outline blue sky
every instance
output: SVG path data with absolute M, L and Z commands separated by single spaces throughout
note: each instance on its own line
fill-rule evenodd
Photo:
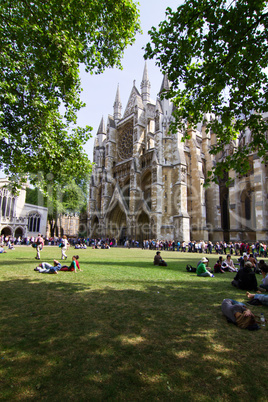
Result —
M 153 26 L 157 27 L 160 21 L 165 20 L 165 11 L 168 6 L 174 10 L 184 1 L 178 0 L 139 0 L 140 17 L 143 34 L 137 35 L 135 44 L 127 48 L 122 62 L 123 70 L 115 69 L 109 69 L 100 75 L 91 75 L 81 71 L 81 78 L 83 91 L 81 95 L 82 100 L 86 103 L 86 107 L 81 110 L 78 115 L 78 125 L 82 126 L 89 125 L 93 127 L 93 137 L 88 142 L 85 147 L 91 161 L 92 160 L 94 140 L 97 131 L 102 117 L 104 117 L 105 126 L 107 120 L 108 114 L 113 114 L 113 105 L 118 84 L 119 84 L 121 102 L 124 110 L 126 106 L 133 85 L 133 81 L 136 80 L 136 86 L 139 91 L 145 63 L 143 56 L 144 52 L 142 48 L 149 40 L 148 30 Z M 148 60 L 147 64 L 149 79 L 151 83 L 151 99 L 155 100 L 158 93 L 162 82 L 162 76 L 158 67 L 156 67 L 154 61 Z

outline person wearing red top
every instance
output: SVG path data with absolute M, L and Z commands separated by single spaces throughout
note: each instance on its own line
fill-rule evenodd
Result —
M 35 258 L 36 259 L 40 260 L 40 253 L 44 246 L 44 241 L 42 236 L 40 235 L 42 234 L 38 234 L 38 238 L 37 236 L 35 243 L 36 243 L 36 248 L 37 254 Z
M 69 267 L 65 265 L 61 267 L 60 271 L 72 271 L 76 272 L 77 269 L 81 271 L 83 271 L 80 268 L 78 261 L 79 257 L 78 255 L 72 257 L 72 262 L 70 266 Z

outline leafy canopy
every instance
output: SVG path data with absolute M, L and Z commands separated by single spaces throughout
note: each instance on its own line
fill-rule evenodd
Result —
M 0 41 L 1 45 L 0 60 L 0 166 L 6 174 L 15 180 L 23 174 L 42 172 L 43 177 L 51 173 L 55 181 L 61 183 L 68 174 L 77 178 L 90 171 L 90 163 L 83 147 L 90 135 L 91 127 L 82 128 L 76 127 L 77 111 L 84 106 L 80 99 L 81 87 L 79 76 L 79 66 L 82 62 L 90 73 L 100 73 L 107 67 L 121 67 L 120 60 L 127 45 L 133 43 L 135 35 L 139 28 L 137 7 L 132 0 L 105 0 L 101 1 L 91 0 L 0 0 Z
M 89 175 L 84 177 L 85 178 L 78 180 L 66 175 L 64 185 L 60 185 L 59 183 L 55 183 L 52 176 L 48 177 L 45 184 L 42 181 L 42 177 L 38 176 L 36 183 L 37 186 L 34 188 L 26 187 L 26 202 L 30 204 L 37 205 L 48 208 L 48 220 L 50 227 L 50 235 L 59 235 L 61 231 L 60 227 L 58 225 L 60 221 L 59 221 L 58 217 L 63 214 L 82 214 L 86 212 L 88 200 L 89 184 Z
M 268 111 L 268 84 L 267 73 L 268 51 L 268 23 L 267 2 L 260 0 L 187 0 L 173 12 L 169 7 L 166 12 L 166 20 L 160 23 L 157 30 L 154 26 L 149 32 L 152 41 L 146 45 L 145 58 L 155 58 L 163 73 L 166 73 L 171 83 L 171 91 L 164 96 L 171 99 L 175 106 L 173 123 L 170 130 L 182 129 L 187 137 L 185 126 L 186 120 L 188 128 L 193 128 L 202 121 L 205 113 L 212 113 L 214 119 L 207 124 L 207 130 L 211 129 L 217 135 L 217 143 L 209 150 L 213 154 L 223 151 L 225 146 L 233 142 L 236 147 L 231 155 L 224 155 L 214 169 L 214 181 L 231 169 L 243 174 L 249 169 L 248 156 L 255 151 L 263 161 L 267 161 L 268 149 L 266 132 L 268 128 L 266 119 Z M 250 138 L 246 144 L 239 140 L 249 129 L 251 133 Z
M 45 197 L 39 186 L 34 188 L 26 187 L 26 202 L 35 205 L 37 205 L 48 208 L 48 215 L 54 218 L 58 215 L 64 213 L 78 213 L 84 212 L 87 206 L 88 196 L 88 190 L 89 178 L 86 179 L 78 183 L 72 178 L 66 177 L 66 182 L 64 186 L 55 186 L 53 182 L 48 185 L 47 193 Z

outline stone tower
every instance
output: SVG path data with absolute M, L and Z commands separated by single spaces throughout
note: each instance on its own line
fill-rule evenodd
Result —
M 207 189 L 203 187 L 207 172 L 215 165 L 216 157 L 211 155 L 209 151 L 211 146 L 216 140 L 215 134 L 207 129 L 207 123 L 213 116 L 207 114 L 197 128 L 188 132 L 190 138 L 182 142 L 183 134 L 179 131 L 174 134 L 169 133 L 169 126 L 172 118 L 173 104 L 161 95 L 170 88 L 167 76 L 163 77 L 158 96 L 155 100 L 150 99 L 150 82 L 146 63 L 139 91 L 134 80 L 128 101 L 123 113 L 118 85 L 113 108 L 113 115 L 108 115 L 106 128 L 102 117 L 94 145 L 94 164 L 90 186 L 89 219 L 90 224 L 89 233 L 90 237 L 115 237 L 119 241 L 130 239 L 142 240 L 153 239 L 184 241 L 194 240 L 199 241 L 239 240 L 245 234 L 248 223 L 253 230 L 248 237 L 256 239 L 257 231 L 262 238 L 267 238 L 267 167 L 263 166 L 257 158 L 252 157 L 252 177 L 242 179 L 236 178 L 237 187 L 227 189 L 224 182 L 213 184 Z M 237 218 L 244 214 L 244 222 Z M 266 217 L 265 224 L 262 219 L 261 215 Z

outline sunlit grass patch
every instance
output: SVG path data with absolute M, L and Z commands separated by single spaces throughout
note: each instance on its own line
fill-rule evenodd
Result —
M 220 401 L 239 400 L 234 398 L 233 390 L 238 389 L 244 400 L 265 400 L 267 361 L 264 352 L 267 346 L 266 330 L 255 332 L 242 330 L 227 322 L 221 313 L 220 306 L 223 298 L 229 297 L 241 301 L 245 300 L 245 293 L 231 286 L 232 274 L 219 275 L 214 278 L 199 278 L 185 270 L 186 263 L 193 265 L 200 259 L 199 255 L 163 252 L 163 257 L 168 263 L 168 267 L 155 267 L 152 262 L 155 252 L 135 249 L 83 250 L 79 262 L 84 272 L 61 272 L 57 275 L 39 274 L 32 269 L 36 266 L 32 249 L 24 247 L 3 255 L 0 276 L 1 295 L 0 302 L 1 314 L 0 329 L 1 341 L 0 360 L 1 364 L 0 383 L 3 389 L 3 400 L 73 400 L 116 400 L 143 401 L 147 400 Z M 44 247 L 41 260 L 50 262 L 59 257 L 57 248 Z M 214 255 L 210 257 L 211 266 L 218 256 Z M 69 260 L 74 251 L 69 250 Z

